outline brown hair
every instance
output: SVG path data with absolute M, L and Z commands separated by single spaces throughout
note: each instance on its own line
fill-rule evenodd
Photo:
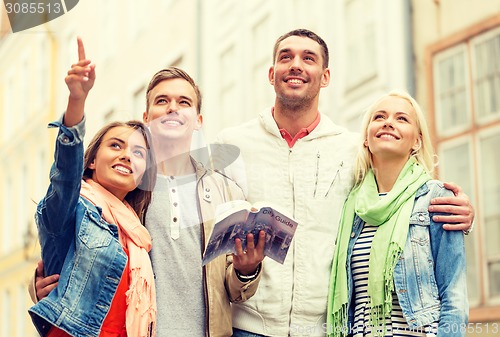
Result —
M 273 64 L 275 63 L 279 45 L 282 41 L 291 36 L 296 36 L 305 37 L 313 40 L 318 43 L 321 47 L 322 51 L 323 63 L 323 68 L 327 68 L 329 63 L 329 53 L 327 45 L 323 39 L 315 33 L 306 29 L 297 29 L 289 32 L 281 36 L 276 40 L 273 51 Z
M 200 114 L 201 112 L 202 100 L 202 96 L 201 92 L 199 88 L 196 84 L 193 78 L 183 70 L 176 67 L 172 66 L 161 70 L 154 74 L 151 80 L 148 85 L 146 93 L 146 111 L 149 111 L 149 95 L 151 91 L 155 87 L 161 82 L 165 80 L 175 79 L 178 78 L 183 79 L 190 83 L 194 90 L 196 94 L 197 100 L 197 113 Z
M 143 175 L 140 184 L 126 195 L 125 199 L 135 211 L 143 224 L 145 219 L 145 215 L 151 201 L 152 191 L 156 182 L 157 168 L 152 145 L 151 135 L 146 125 L 140 121 L 134 120 L 126 122 L 111 122 L 100 129 L 93 137 L 84 153 L 84 170 L 83 177 L 88 179 L 92 178 L 93 170 L 88 167 L 94 160 L 106 133 L 110 130 L 117 127 L 127 127 L 139 131 L 144 138 L 148 150 L 146 158 L 146 170 Z

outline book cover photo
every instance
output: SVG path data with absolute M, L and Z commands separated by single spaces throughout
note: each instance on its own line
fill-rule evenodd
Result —
M 251 232 L 254 236 L 256 246 L 260 230 L 264 230 L 266 234 L 264 255 L 269 257 L 278 262 L 283 264 L 298 224 L 292 217 L 288 216 L 276 206 L 263 202 L 251 204 L 243 200 L 238 200 L 223 204 L 218 207 L 214 228 L 204 253 L 202 264 L 205 265 L 216 257 L 222 254 L 236 253 L 234 241 L 238 237 L 242 242 L 243 251 L 247 244 L 246 235 Z

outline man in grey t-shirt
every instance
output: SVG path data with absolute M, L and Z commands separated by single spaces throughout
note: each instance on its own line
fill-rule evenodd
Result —
M 210 336 L 232 336 L 232 326 L 230 302 L 243 302 L 254 294 L 259 283 L 264 246 L 265 233 L 261 232 L 256 246 L 252 233 L 247 236 L 248 245 L 244 252 L 240 239 L 235 239 L 235 249 L 237 253 L 231 256 L 220 256 L 202 268 L 202 255 L 214 222 L 215 208 L 223 202 L 243 198 L 243 192 L 233 181 L 221 174 L 204 167 L 190 156 L 190 150 L 193 133 L 201 128 L 203 119 L 201 113 L 201 94 L 193 79 L 180 68 L 170 67 L 156 72 L 148 86 L 146 95 L 147 105 L 142 119 L 150 125 L 158 168 L 158 179 L 146 217 L 145 225 L 154 241 L 151 253 L 157 293 L 157 337 L 205 336 L 208 330 Z M 58 274 L 43 278 L 43 264 L 39 263 L 35 280 L 37 299 L 46 296 L 57 284 Z

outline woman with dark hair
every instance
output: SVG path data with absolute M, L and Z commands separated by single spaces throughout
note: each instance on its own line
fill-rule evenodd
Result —
M 83 150 L 83 138 L 85 131 L 84 104 L 95 79 L 95 69 L 86 58 L 82 41 L 78 39 L 79 62 L 71 67 L 65 80 L 70 92 L 67 109 L 61 120 L 50 125 L 59 129 L 48 191 L 37 207 L 36 219 L 44 264 L 45 272 L 49 274 L 60 274 L 59 282 L 52 292 L 28 310 L 41 336 L 154 336 L 156 308 L 154 277 L 148 252 L 151 248 L 151 236 L 141 223 L 151 200 L 151 193 L 156 177 L 156 166 L 148 128 L 140 121 L 116 122 L 104 126 L 93 138 L 84 155 Z

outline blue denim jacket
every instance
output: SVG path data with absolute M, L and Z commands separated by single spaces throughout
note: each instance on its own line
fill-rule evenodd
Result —
M 41 336 L 45 336 L 52 324 L 75 336 L 98 336 L 102 324 L 107 313 L 127 262 L 127 257 L 118 239 L 118 231 L 115 225 L 107 223 L 101 216 L 101 209 L 80 196 L 81 181 L 83 173 L 83 147 L 84 121 L 74 127 L 68 129 L 59 122 L 52 123 L 48 126 L 60 128 L 56 142 L 55 159 L 50 172 L 50 185 L 44 198 L 38 205 L 35 217 L 37 225 L 46 275 L 60 273 L 59 285 L 47 296 L 29 309 L 34 324 Z
M 468 319 L 468 305 L 466 283 L 466 262 L 463 233 L 459 231 L 447 231 L 442 228 L 442 224 L 436 223 L 432 220 L 433 213 L 429 213 L 428 208 L 431 198 L 449 196 L 453 193 L 444 188 L 441 182 L 434 180 L 426 183 L 417 190 L 414 206 L 409 222 L 410 226 L 405 247 L 394 270 L 394 283 L 399 302 L 409 326 L 415 328 L 439 320 L 438 336 L 465 336 L 466 326 Z M 349 298 L 349 327 L 354 323 L 353 282 L 350 266 L 350 262 L 354 245 L 360 234 L 364 224 L 363 220 L 356 216 L 353 225 L 353 233 L 349 242 L 347 262 Z

